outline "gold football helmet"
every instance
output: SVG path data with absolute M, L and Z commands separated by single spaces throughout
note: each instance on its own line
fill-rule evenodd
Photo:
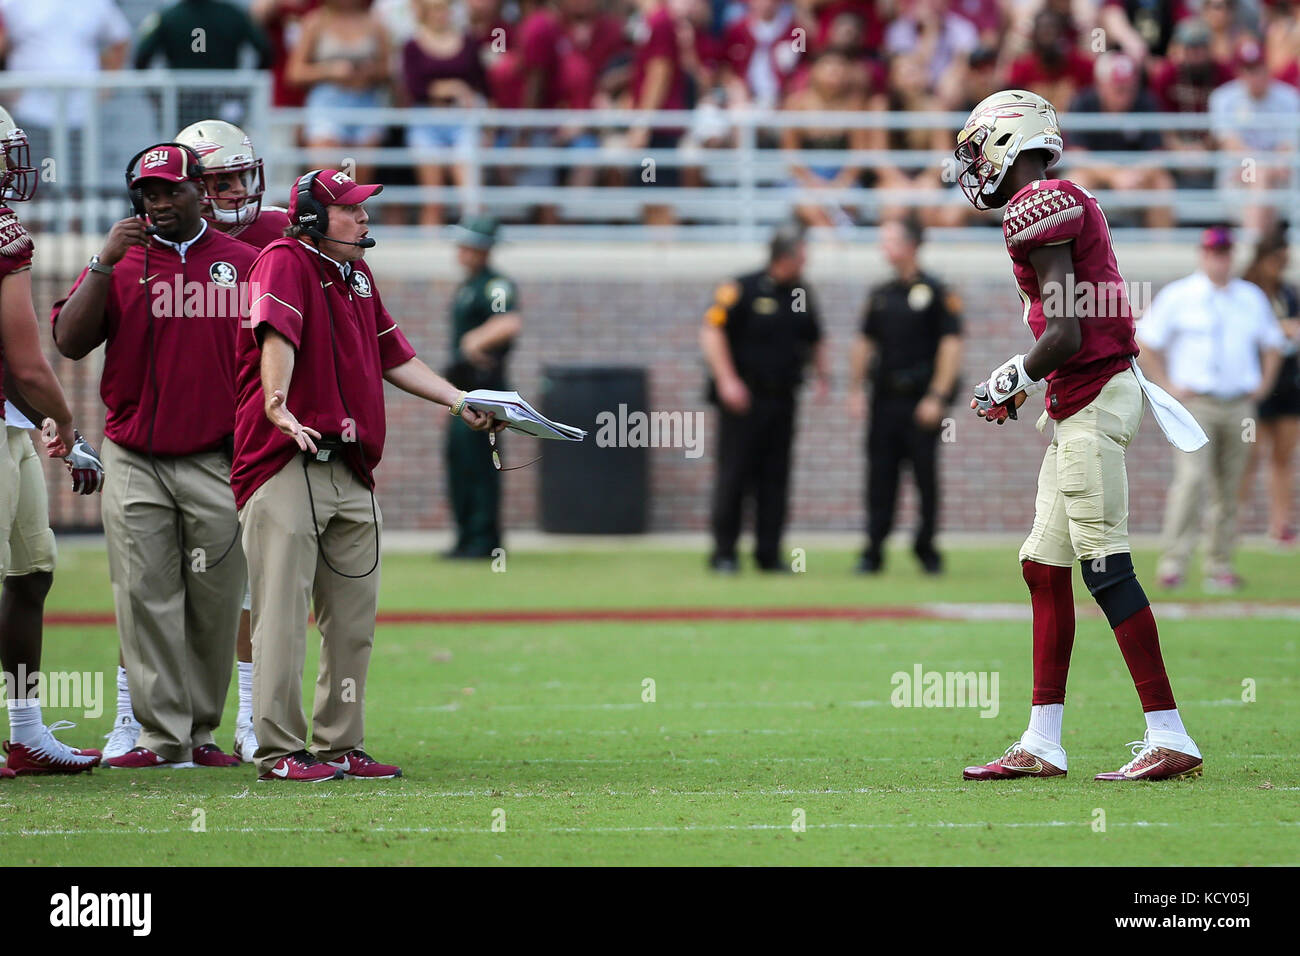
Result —
M 38 182 L 37 171 L 30 163 L 30 154 L 27 134 L 18 127 L 11 116 L 4 108 L 0 106 L 0 199 L 7 201 L 28 201 L 34 196 Z
M 1025 90 L 1004 90 L 988 97 L 976 106 L 957 135 L 958 182 L 969 201 L 979 209 L 992 208 L 989 201 L 1000 185 L 1005 175 L 1022 151 L 1041 148 L 1051 154 L 1046 168 L 1056 165 L 1061 159 L 1063 145 L 1055 108 L 1042 96 Z
M 219 120 L 205 120 L 190 125 L 177 134 L 176 141 L 193 149 L 200 158 L 206 193 L 205 216 L 223 223 L 250 223 L 259 217 L 265 187 L 263 161 L 256 156 L 250 139 L 238 126 Z M 243 186 L 243 196 L 222 196 L 222 180 L 229 180 L 233 174 Z

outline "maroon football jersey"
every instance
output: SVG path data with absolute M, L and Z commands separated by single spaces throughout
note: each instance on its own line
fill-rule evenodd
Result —
M 261 341 L 267 326 L 286 338 L 297 352 L 286 401 L 301 423 L 324 434 L 351 440 L 348 462 L 364 482 L 373 488 L 373 470 L 381 458 L 385 441 L 384 372 L 416 357 L 413 349 L 384 306 L 367 264 L 359 260 L 352 264 L 346 283 L 337 265 L 300 240 L 283 239 L 263 249 L 252 268 L 250 281 L 257 293 L 250 309 L 250 321 L 239 330 L 236 369 L 235 455 L 231 478 L 237 506 L 241 509 L 254 492 L 299 454 L 296 443 L 267 419 L 261 373 Z
M 273 206 L 263 206 L 257 219 L 247 224 L 237 224 L 230 228 L 221 223 L 213 223 L 225 234 L 255 247 L 260 250 L 277 239 L 284 237 L 285 230 L 291 223 L 287 211 L 282 208 Z
M 99 394 L 107 408 L 105 435 L 116 444 L 141 454 L 186 455 L 219 449 L 235 429 L 235 352 L 237 331 L 246 318 L 251 296 L 248 284 L 256 250 L 209 227 L 188 248 L 184 258 L 173 248 L 151 239 L 147 248 L 134 244 L 114 269 L 104 314 L 107 343 Z M 84 269 L 67 295 L 54 304 L 50 319 L 56 328 L 63 305 L 88 274 Z
M 14 212 L 7 207 L 0 206 L 0 282 L 9 275 L 30 266 L 34 250 L 34 243 Z M 0 376 L 0 406 L 4 402 L 3 385 L 3 376 Z M 0 363 L 4 358 L 3 337 L 0 335 Z
M 1050 417 L 1057 420 L 1068 417 L 1090 403 L 1114 374 L 1130 366 L 1130 358 L 1138 353 L 1134 322 L 1127 291 L 1117 264 L 1106 219 L 1094 196 L 1073 182 L 1058 180 L 1037 180 L 1016 193 L 1007 205 L 1003 222 L 1004 234 L 1014 273 L 1025 308 L 1023 318 L 1037 340 L 1045 330 L 1044 299 L 1029 253 L 1042 246 L 1070 243 L 1073 263 L 1072 286 L 1048 292 L 1062 304 L 1072 301 L 1082 334 L 1080 350 L 1046 378 L 1045 406 Z

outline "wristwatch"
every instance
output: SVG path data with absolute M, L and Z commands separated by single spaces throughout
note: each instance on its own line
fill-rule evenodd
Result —
M 107 275 L 112 275 L 115 266 L 102 264 L 98 255 L 93 255 L 90 260 L 88 266 L 89 270 Z

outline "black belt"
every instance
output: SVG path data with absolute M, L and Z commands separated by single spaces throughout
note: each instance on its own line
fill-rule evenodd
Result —
M 336 435 L 323 435 L 313 441 L 317 449 L 315 453 L 308 451 L 303 452 L 309 461 L 315 461 L 327 463 L 338 457 L 343 455 L 349 443 L 344 441 L 343 437 Z

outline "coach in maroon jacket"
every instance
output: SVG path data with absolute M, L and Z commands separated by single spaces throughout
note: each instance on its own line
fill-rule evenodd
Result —
M 382 455 L 385 441 L 384 381 L 429 401 L 445 405 L 476 430 L 492 427 L 492 419 L 464 407 L 464 395 L 420 360 L 384 306 L 363 254 L 371 245 L 363 202 L 383 187 L 358 184 L 338 170 L 320 170 L 299 178 L 290 201 L 291 234 L 266 246 L 253 266 L 251 321 L 239 334 L 235 460 L 232 477 L 250 569 L 254 665 L 254 713 L 258 766 L 263 780 L 320 780 L 338 776 L 384 778 L 400 775 L 399 767 L 377 763 L 364 750 L 364 694 L 377 608 L 381 517 L 373 493 L 373 472 Z M 309 606 L 314 609 L 322 640 L 309 749 L 301 693 Z
M 234 425 L 234 367 L 236 334 L 250 298 L 246 285 L 256 250 L 211 228 L 201 216 L 202 187 L 193 153 L 164 143 L 139 154 L 130 187 L 139 190 L 143 217 L 129 217 L 114 225 L 103 248 L 52 312 L 55 341 L 62 355 L 78 360 L 106 342 L 100 394 L 107 408 L 103 457 L 107 474 L 102 509 L 121 646 L 136 716 L 143 728 L 136 748 L 105 761 L 109 766 L 132 769 L 172 765 L 233 766 L 239 759 L 221 752 L 212 739 L 224 707 L 245 579 L 245 563 L 238 541 L 237 513 L 230 485 L 230 448 Z

